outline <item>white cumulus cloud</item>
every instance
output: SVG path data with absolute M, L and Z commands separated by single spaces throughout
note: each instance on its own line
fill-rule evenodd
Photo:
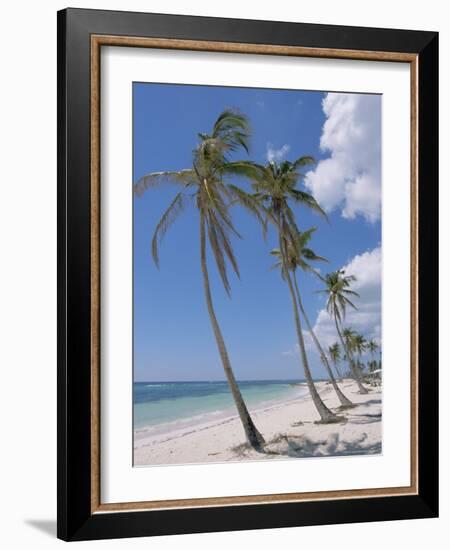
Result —
M 267 143 L 267 151 L 266 155 L 269 162 L 279 162 L 284 159 L 289 152 L 291 148 L 289 144 L 284 144 L 281 148 L 277 149 L 273 147 L 272 143 Z
M 315 169 L 307 172 L 304 183 L 316 199 L 328 212 L 340 209 L 343 217 L 352 219 L 359 215 L 371 222 L 375 222 L 380 218 L 381 208 L 381 97 L 377 95 L 329 93 L 324 98 L 322 106 L 326 117 L 320 141 L 321 150 L 330 154 L 329 158 L 319 161 Z

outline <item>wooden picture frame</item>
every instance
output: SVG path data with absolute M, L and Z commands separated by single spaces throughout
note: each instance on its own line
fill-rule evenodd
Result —
M 364 28 L 75 9 L 58 12 L 58 538 L 75 540 L 266 528 L 433 517 L 438 515 L 438 330 L 437 260 L 438 256 L 438 34 L 430 32 Z M 99 374 L 100 272 L 100 49 L 108 45 L 144 48 L 263 54 L 320 58 L 357 59 L 406 63 L 411 67 L 411 456 L 411 483 L 408 487 L 212 498 L 103 504 L 100 498 L 100 378 Z

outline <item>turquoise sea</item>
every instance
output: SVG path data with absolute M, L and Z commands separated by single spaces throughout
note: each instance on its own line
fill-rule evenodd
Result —
M 136 436 L 152 434 L 159 434 L 197 426 L 215 421 L 219 422 L 237 414 L 227 382 L 223 381 L 199 381 L 195 382 L 134 382 L 134 428 Z M 239 386 L 248 408 L 252 411 L 275 406 L 279 402 L 284 402 L 301 397 L 307 394 L 307 389 L 303 380 L 282 381 L 272 380 L 270 381 L 240 381 Z

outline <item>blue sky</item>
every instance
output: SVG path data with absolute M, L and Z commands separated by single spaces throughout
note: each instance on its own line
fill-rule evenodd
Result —
M 321 198 L 328 210 L 330 223 L 303 209 L 296 210 L 300 229 L 318 226 L 311 245 L 317 253 L 328 258 L 331 263 L 320 265 L 322 271 L 330 271 L 351 263 L 354 258 L 362 258 L 358 265 L 367 263 L 364 258 L 380 245 L 381 233 L 380 219 L 373 200 L 364 202 L 364 190 L 377 189 L 376 174 L 380 160 L 367 159 L 367 168 L 344 160 L 352 156 L 340 143 L 342 136 L 331 127 L 334 119 L 338 121 L 347 116 L 347 125 L 337 125 L 358 136 L 353 142 L 356 151 L 367 149 L 359 138 L 369 127 L 364 112 L 381 112 L 381 98 L 364 111 L 351 97 L 331 98 L 324 104 L 325 94 L 321 92 L 135 83 L 133 89 L 134 135 L 134 183 L 148 172 L 189 168 L 198 132 L 209 132 L 217 116 L 227 107 L 237 108 L 249 117 L 252 127 L 250 158 L 265 163 L 269 155 L 290 160 L 306 154 L 314 156 L 319 163 L 308 179 L 309 190 Z M 134 358 L 135 380 L 220 380 L 224 379 L 204 300 L 199 261 L 198 215 L 193 207 L 188 208 L 170 229 L 161 245 L 159 271 L 153 263 L 150 250 L 152 234 L 159 218 L 174 196 L 175 189 L 162 186 L 134 199 Z M 303 377 L 299 356 L 296 352 L 296 338 L 289 293 L 277 272 L 269 269 L 273 262 L 268 252 L 276 246 L 273 229 L 264 243 L 257 222 L 237 207 L 233 212 L 234 223 L 244 238 L 233 242 L 241 273 L 240 280 L 230 273 L 232 297 L 227 296 L 218 277 L 213 261 L 209 262 L 214 303 L 237 379 L 291 379 Z M 325 332 L 330 330 L 319 317 L 325 300 L 315 292 L 321 285 L 310 276 L 300 275 L 300 283 L 305 307 L 312 322 Z M 331 170 L 333 174 L 342 172 L 342 180 L 347 182 L 347 187 L 335 185 L 331 194 L 327 190 L 326 173 Z M 317 377 L 325 376 L 315 351 L 308 347 L 313 374 Z M 373 131 L 380 133 L 376 117 Z M 355 132 L 360 120 L 363 132 Z M 245 158 L 245 153 L 238 153 L 234 158 Z M 328 148 L 320 148 L 321 138 Z

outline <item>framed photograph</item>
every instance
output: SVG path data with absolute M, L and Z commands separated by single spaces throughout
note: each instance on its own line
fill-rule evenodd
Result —
M 438 113 L 438 34 L 429 32 L 74 9 L 58 12 L 58 342 L 58 535 L 64 541 L 433 517 L 438 515 L 438 292 L 437 288 Z

